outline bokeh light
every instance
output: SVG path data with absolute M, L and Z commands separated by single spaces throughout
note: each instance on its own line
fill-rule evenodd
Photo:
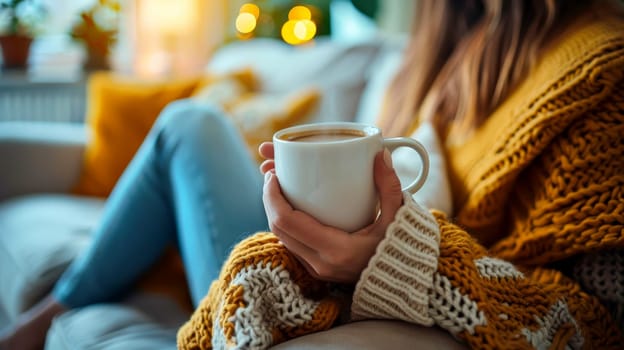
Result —
M 290 20 L 311 20 L 312 16 L 310 9 L 305 6 L 295 6 L 289 11 L 288 18 Z
M 247 13 L 252 14 L 257 20 L 260 14 L 260 10 L 259 7 L 255 4 L 251 3 L 244 3 L 240 8 L 239 13 Z
M 239 14 L 236 19 L 236 28 L 239 33 L 246 34 L 251 33 L 256 27 L 256 18 L 253 14 L 246 12 Z
M 294 34 L 300 41 L 305 42 L 313 39 L 316 33 L 316 27 L 315 23 L 310 20 L 300 20 L 296 22 L 294 28 Z
M 299 45 L 307 42 L 311 40 L 315 37 L 317 29 L 316 25 L 312 20 L 312 14 L 309 8 L 305 6 L 294 6 L 289 12 L 288 16 L 289 20 L 282 26 L 281 33 L 283 40 L 287 43 L 293 45 Z
M 297 45 L 301 43 L 301 39 L 300 41 L 295 35 L 295 31 L 294 29 L 296 22 L 297 21 L 289 20 L 282 26 L 281 33 L 283 40 L 287 43 L 293 45 Z
M 241 39 L 250 39 L 253 35 L 253 31 L 257 28 L 258 19 L 260 15 L 260 11 L 259 7 L 255 4 L 251 3 L 245 3 L 240 7 L 238 16 L 235 21 L 235 24 L 238 36 Z

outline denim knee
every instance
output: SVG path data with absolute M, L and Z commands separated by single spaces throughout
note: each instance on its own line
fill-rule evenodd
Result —
M 231 134 L 234 127 L 224 111 L 217 106 L 196 102 L 190 99 L 185 99 L 170 103 L 161 113 L 156 122 L 154 127 L 155 131 L 159 134 L 159 138 L 167 144 L 194 143 L 202 143 L 215 137 Z

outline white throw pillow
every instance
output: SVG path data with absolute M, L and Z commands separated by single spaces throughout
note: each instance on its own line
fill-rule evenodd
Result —
M 209 72 L 220 74 L 226 73 L 246 67 L 250 67 L 259 76 L 262 92 L 284 93 L 310 86 L 316 87 L 321 94 L 320 106 L 310 121 L 351 121 L 355 119 L 361 95 L 368 79 L 368 68 L 376 58 L 377 54 L 384 43 L 377 39 L 367 42 L 349 43 L 320 38 L 310 45 L 293 47 L 275 39 L 256 39 L 248 41 L 231 43 L 217 51 L 205 69 Z

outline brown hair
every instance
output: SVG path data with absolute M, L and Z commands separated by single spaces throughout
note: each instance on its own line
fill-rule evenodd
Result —
M 407 49 L 405 59 L 386 96 L 385 107 L 380 123 L 387 135 L 403 135 L 414 125 L 417 114 L 422 119 L 433 120 L 442 137 L 449 136 L 449 141 L 460 142 L 469 136 L 506 97 L 535 64 L 541 50 L 557 33 L 564 23 L 590 4 L 588 0 L 419 0 L 410 44 Z

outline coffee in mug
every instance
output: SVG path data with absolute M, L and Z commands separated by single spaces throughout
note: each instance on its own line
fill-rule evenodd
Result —
M 318 142 L 333 141 L 346 140 L 366 136 L 365 133 L 358 130 L 344 129 L 339 129 L 335 130 L 312 130 L 308 131 L 298 132 L 287 134 L 282 135 L 281 139 L 288 141 L 301 142 Z
M 429 161 L 425 148 L 414 139 L 405 137 L 395 138 L 383 138 L 380 128 L 366 124 L 338 122 L 340 123 L 319 123 L 296 126 L 278 131 L 273 135 L 275 168 L 277 177 L 283 194 L 294 208 L 308 213 L 324 224 L 350 232 L 356 231 L 372 223 L 377 216 L 378 200 L 373 175 L 374 156 L 387 147 L 391 152 L 400 147 L 409 147 L 416 151 L 415 156 L 419 158 L 423 165 L 420 175 L 403 190 L 414 193 L 423 185 L 428 173 Z

